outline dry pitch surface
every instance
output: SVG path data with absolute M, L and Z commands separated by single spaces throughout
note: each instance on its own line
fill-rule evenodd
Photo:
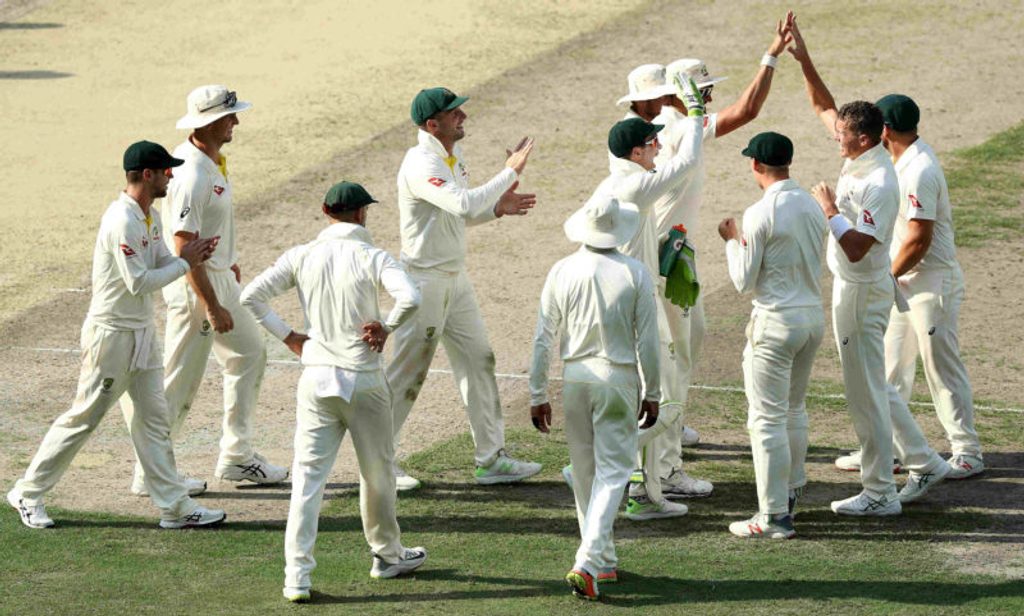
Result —
M 73 349 L 87 307 L 89 260 L 100 213 L 121 187 L 120 154 L 129 142 L 145 137 L 172 146 L 184 136 L 172 129 L 188 89 L 203 82 L 224 82 L 253 102 L 227 151 L 236 192 L 243 277 L 248 280 L 287 247 L 313 238 L 324 223 L 316 205 L 330 183 L 343 178 L 360 181 L 383 203 L 371 211 L 370 229 L 380 246 L 398 254 L 394 177 L 405 150 L 416 138 L 407 117 L 408 101 L 420 87 L 442 84 L 472 96 L 464 146 L 477 183 L 501 168 L 504 146 L 529 133 L 539 142 L 522 187 L 539 193 L 539 207 L 528 217 L 471 229 L 468 263 L 502 374 L 526 373 L 537 298 L 549 266 L 574 248 L 562 235 L 561 224 L 606 174 L 605 131 L 623 113 L 613 103 L 625 91 L 625 75 L 634 65 L 698 55 L 730 79 L 717 87 L 712 109 L 733 102 L 754 74 L 775 22 L 789 6 L 781 3 L 657 2 L 376 4 L 372 11 L 321 1 L 270 7 L 239 2 L 150 4 L 0 2 L 7 16 L 35 9 L 0 25 L 0 105 L 5 110 L 0 165 L 7 170 L 0 191 L 2 270 L 0 277 L 0 477 L 8 484 L 23 470 L 50 421 L 70 404 L 77 375 L 77 356 L 28 348 Z M 795 6 L 813 56 L 839 102 L 897 91 L 912 95 L 922 105 L 924 137 L 941 153 L 976 144 L 1020 121 L 1023 12 L 999 3 L 873 3 L 818 2 Z M 699 382 L 737 385 L 747 303 L 729 287 L 715 224 L 724 215 L 737 215 L 758 196 L 739 151 L 753 133 L 769 129 L 789 134 L 796 141 L 795 177 L 804 185 L 835 179 L 841 160 L 807 104 L 797 64 L 784 56 L 762 116 L 751 125 L 705 148 L 709 168 L 702 227 L 698 231 L 709 328 Z M 1021 407 L 1020 327 L 1000 325 L 1022 294 L 1007 283 L 1024 273 L 1020 252 L 1005 244 L 960 252 L 969 287 L 960 332 L 977 397 Z M 132 457 L 117 411 L 103 423 L 48 501 L 64 507 L 152 515 L 150 503 L 127 495 Z M 402 451 L 412 452 L 467 428 L 457 393 L 448 375 L 431 376 L 407 426 Z M 295 366 L 269 366 L 259 409 L 258 448 L 280 464 L 290 460 Z M 219 432 L 219 375 L 209 370 L 177 454 L 183 470 L 211 478 Z M 206 503 L 227 508 L 233 519 L 282 519 L 286 512 L 285 490 L 245 491 L 214 483 Z M 527 390 L 521 378 L 500 380 L 507 423 L 526 426 Z M 839 375 L 835 352 L 826 343 L 815 369 L 815 380 L 835 383 Z M 337 469 L 338 480 L 351 480 L 354 456 L 346 444 Z M 710 442 L 744 444 L 745 433 L 709 433 Z M 848 424 L 818 429 L 856 441 Z M 300 324 L 293 298 L 277 304 Z M 939 445 L 937 421 L 925 415 L 925 428 Z M 289 360 L 283 346 L 270 342 L 271 358 Z M 693 408 L 690 423 L 701 427 L 701 408 Z M 448 366 L 440 351 L 433 368 Z

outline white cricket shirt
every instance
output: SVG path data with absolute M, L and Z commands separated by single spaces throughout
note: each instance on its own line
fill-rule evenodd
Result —
M 451 157 L 437 139 L 423 130 L 418 130 L 418 144 L 408 150 L 398 173 L 398 202 L 401 231 L 401 257 L 403 262 L 420 269 L 435 269 L 454 274 L 462 270 L 465 259 L 465 226 L 487 222 L 496 219 L 494 208 L 500 196 L 518 180 L 515 170 L 506 167 L 483 185 L 476 188 L 469 188 L 469 174 L 460 148 L 457 144 Z
M 890 250 L 890 257 L 895 258 L 908 234 L 908 220 L 934 220 L 932 240 L 926 255 L 907 273 L 953 267 L 957 266 L 951 204 L 947 185 L 942 168 L 932 148 L 919 137 L 901 156 L 895 163 L 900 189 L 900 205 Z
M 173 177 L 168 186 L 168 194 L 161 208 L 161 216 L 168 246 L 174 250 L 174 234 L 180 231 L 198 234 L 200 238 L 220 237 L 216 251 L 203 265 L 210 271 L 225 271 L 237 262 L 236 242 L 231 185 L 217 164 L 187 139 L 174 150 L 173 156 L 185 160 L 184 164 L 173 169 Z
M 636 366 L 638 361 L 642 370 L 646 400 L 660 399 L 658 360 L 658 332 L 653 279 L 642 263 L 614 250 L 598 251 L 583 247 L 578 251 L 557 262 L 549 272 L 541 296 L 530 375 L 531 406 L 547 402 L 548 370 L 554 337 L 561 330 L 560 357 L 566 362 L 591 358 L 599 358 L 618 365 Z
M 658 239 L 665 239 L 672 227 L 681 224 L 687 229 L 688 238 L 695 238 L 703 196 L 703 188 L 706 176 L 706 169 L 703 155 L 696 162 L 696 168 L 686 182 L 671 189 L 654 204 Z M 665 124 L 665 128 L 659 134 L 659 140 L 663 147 L 655 161 L 657 166 L 662 167 L 684 146 L 688 132 L 702 126 L 702 138 L 701 147 L 716 136 L 717 113 L 703 116 L 702 124 L 697 125 L 687 121 L 687 115 L 670 106 L 663 106 L 661 112 L 652 122 L 659 124 Z
M 828 232 L 828 223 L 817 202 L 791 178 L 773 183 L 766 188 L 761 199 L 745 211 L 742 224 L 742 241 L 730 240 L 726 243 L 726 254 L 730 276 L 736 289 L 742 293 L 753 291 L 755 296 L 752 302 L 755 307 L 768 310 L 822 306 L 820 284 L 825 237 Z
M 373 246 L 369 232 L 360 225 L 338 222 L 325 228 L 313 242 L 289 249 L 276 262 L 247 285 L 241 294 L 241 302 L 268 331 L 282 340 L 293 330 L 267 305 L 270 299 L 296 286 L 306 321 L 306 333 L 309 337 L 303 348 L 301 363 L 307 366 L 331 366 L 353 371 L 377 370 L 382 367 L 381 354 L 374 351 L 362 340 L 362 324 L 380 320 L 391 331 L 406 321 L 420 305 L 419 290 L 398 262 L 384 251 Z M 385 321 L 380 316 L 378 293 L 381 287 L 395 299 L 395 304 Z
M 845 216 L 855 230 L 873 237 L 877 240 L 859 262 L 851 263 L 833 235 L 829 234 L 827 257 L 829 267 L 833 274 L 848 282 L 862 283 L 873 282 L 890 273 L 889 247 L 899 207 L 899 184 L 891 159 L 881 142 L 854 159 L 845 161 L 836 187 L 836 203 L 841 215 Z
M 123 191 L 118 198 L 109 205 L 101 220 L 93 255 L 92 284 L 92 296 L 87 318 L 97 325 L 112 330 L 139 330 L 155 326 L 151 294 L 183 275 L 190 269 L 187 261 L 171 254 L 162 240 L 161 225 L 156 217 L 151 216 L 148 223 L 139 204 Z

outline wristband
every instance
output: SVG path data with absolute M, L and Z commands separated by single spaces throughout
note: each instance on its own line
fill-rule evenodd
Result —
M 761 65 L 769 67 L 774 69 L 777 65 L 777 57 L 767 53 L 765 53 L 761 60 Z
M 828 223 L 833 235 L 837 241 L 847 232 L 852 230 L 853 228 L 849 221 L 842 214 L 838 214 L 829 219 Z

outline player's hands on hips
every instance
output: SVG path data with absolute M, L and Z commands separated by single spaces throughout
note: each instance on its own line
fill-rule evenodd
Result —
M 790 44 L 787 50 L 791 53 L 798 62 L 804 62 L 809 61 L 809 54 L 796 22 L 796 17 L 791 13 L 787 16 L 787 20 L 790 26 Z
M 788 11 L 785 20 L 778 21 L 776 29 L 776 34 L 766 53 L 778 57 L 781 53 L 792 40 L 792 31 L 794 16 L 792 11 Z
M 207 315 L 210 322 L 214 329 L 218 333 L 227 333 L 233 329 L 233 320 L 229 311 L 219 305 L 207 309 Z
M 740 236 L 735 218 L 729 217 L 731 218 L 726 218 L 721 221 L 718 227 L 718 231 L 723 240 L 728 241 L 732 239 L 738 240 Z
M 638 420 L 641 422 L 639 428 L 642 429 L 648 429 L 655 425 L 659 414 L 659 401 L 642 400 L 638 416 Z
M 826 217 L 830 218 L 840 213 L 835 203 L 836 196 L 832 188 L 825 182 L 820 182 L 811 189 L 811 193 L 818 203 Z
M 495 214 L 499 218 L 506 215 L 514 215 L 519 216 L 528 214 L 529 209 L 533 208 L 536 202 L 536 195 L 527 193 L 518 193 L 514 192 L 520 183 L 517 181 L 500 197 L 494 209 Z
M 234 273 L 236 278 L 236 282 L 240 284 L 241 282 L 241 275 L 240 268 L 237 264 L 233 264 L 230 268 L 233 273 Z
M 506 150 L 508 157 L 506 163 L 506 167 L 514 169 L 518 176 L 522 174 L 524 170 L 531 152 L 534 146 L 534 140 L 529 137 L 524 137 L 513 151 Z
M 362 339 L 375 352 L 382 352 L 389 333 L 384 327 L 382 323 L 378 321 L 372 321 L 362 325 L 363 334 Z
M 550 403 L 546 402 L 539 405 L 530 407 L 531 420 L 535 428 L 542 433 L 549 433 L 552 417 L 552 411 Z
M 678 98 L 683 102 L 687 109 L 687 112 L 690 117 L 698 117 L 705 115 L 705 106 L 704 97 L 700 92 L 696 84 L 692 78 L 684 78 L 680 72 L 672 76 L 674 84 L 676 88 Z
M 298 333 L 293 330 L 286 337 L 283 341 L 286 346 L 297 356 L 301 357 L 304 343 L 309 340 L 309 336 L 304 334 Z
M 209 238 L 196 238 L 184 244 L 181 248 L 179 256 L 187 261 L 192 268 L 196 267 L 211 257 L 216 248 L 217 244 L 219 240 L 219 236 Z

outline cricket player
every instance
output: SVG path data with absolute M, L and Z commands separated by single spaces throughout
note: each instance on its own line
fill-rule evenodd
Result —
M 800 63 L 813 109 L 839 144 L 840 155 L 846 159 L 834 192 L 824 181 L 811 190 L 829 221 L 831 235 L 828 247 L 828 265 L 834 275 L 833 296 L 833 326 L 843 371 L 848 407 L 862 450 L 861 474 L 863 493 L 830 504 L 833 511 L 843 515 L 874 516 L 899 515 L 902 505 L 920 498 L 949 473 L 950 466 L 932 449 L 901 398 L 889 392 L 885 376 L 884 337 L 893 303 L 905 303 L 890 272 L 889 246 L 899 207 L 899 183 L 891 160 L 881 143 L 883 120 L 878 107 L 866 101 L 854 101 L 837 110 L 832 96 L 816 70 L 794 19 L 792 25 L 793 45 L 788 49 Z M 893 439 L 897 453 L 910 472 L 907 483 L 897 496 L 893 475 Z
M 691 115 L 689 120 L 694 126 L 677 155 L 662 167 L 656 168 L 654 161 L 659 149 L 658 134 L 663 127 L 638 118 L 630 118 L 620 121 L 610 130 L 608 140 L 609 150 L 614 158 L 610 165 L 610 174 L 598 187 L 594 194 L 610 194 L 621 202 L 635 205 L 639 212 L 640 220 L 637 231 L 631 239 L 620 247 L 623 254 L 636 258 L 647 266 L 652 277 L 659 276 L 658 241 L 652 207 L 656 200 L 672 188 L 688 180 L 694 171 L 701 152 L 700 145 L 702 133 L 697 129 L 702 121 L 703 108 L 700 104 L 700 95 L 694 83 L 690 80 L 682 94 L 691 100 Z M 685 505 L 669 502 L 662 494 L 657 466 L 659 437 L 676 418 L 662 415 L 658 424 L 642 433 L 639 439 L 642 461 L 644 482 L 630 487 L 630 500 L 627 507 L 627 518 L 642 520 L 685 515 L 688 509 Z
M 561 330 L 560 355 L 563 361 L 565 431 L 574 472 L 572 478 L 581 539 L 574 566 L 565 578 L 577 596 L 593 600 L 599 597 L 599 584 L 617 582 L 617 561 L 613 538 L 613 524 L 622 495 L 632 471 L 637 447 L 638 416 L 646 429 L 654 425 L 658 415 L 659 385 L 657 326 L 653 279 L 642 263 L 617 251 L 615 247 L 628 241 L 638 229 L 641 216 L 634 206 L 621 203 L 609 194 L 598 192 L 564 224 L 568 238 L 583 245 L 580 250 L 556 263 L 549 272 L 542 292 L 530 374 L 531 416 L 536 429 L 548 433 L 553 413 L 547 395 L 549 362 L 555 337 Z M 644 380 L 642 392 L 637 369 L 638 360 Z
M 509 156 L 504 169 L 479 187 L 470 188 L 468 167 L 458 142 L 465 136 L 463 124 L 467 117 L 461 106 L 468 100 L 443 87 L 420 90 L 411 104 L 411 117 L 418 130 L 418 144 L 408 150 L 398 173 L 398 201 L 401 229 L 401 261 L 421 290 L 422 304 L 415 316 L 395 332 L 393 355 L 386 374 L 394 393 L 394 424 L 396 444 L 404 423 L 420 391 L 439 342 L 444 345 L 466 408 L 475 445 L 476 481 L 481 484 L 518 482 L 539 473 L 542 465 L 514 459 L 505 453 L 504 427 L 495 375 L 495 361 L 472 286 L 463 266 L 466 258 L 465 226 L 489 222 L 503 216 L 525 216 L 536 202 L 535 195 L 514 192 L 534 144 L 525 138 Z M 421 483 L 395 466 L 398 490 L 415 489 Z
M 668 499 L 710 495 L 713 487 L 709 482 L 687 476 L 681 465 L 681 448 L 699 443 L 699 433 L 682 422 L 688 394 L 704 335 L 704 311 L 702 295 L 698 294 L 695 305 L 686 311 L 672 304 L 665 294 L 665 278 L 655 277 L 658 287 L 660 341 L 665 348 L 662 353 L 662 413 L 665 418 L 674 414 L 668 407 L 677 407 L 679 417 L 659 439 L 659 473 L 662 478 L 662 491 Z M 757 117 L 769 93 L 778 57 L 789 41 L 791 14 L 776 24 L 775 35 L 761 61 L 760 67 L 753 79 L 737 100 L 715 113 L 706 113 L 703 117 L 701 149 L 716 138 L 726 135 L 749 123 Z M 656 201 L 653 207 L 659 241 L 664 242 L 673 227 L 683 226 L 691 243 L 696 236 L 706 174 L 702 156 L 695 171 L 687 182 L 674 187 Z M 692 125 L 687 120 L 687 107 L 674 91 L 655 118 L 644 118 L 666 128 L 658 135 L 662 148 L 655 160 L 656 167 L 663 167 L 678 151 Z M 714 86 L 728 77 L 711 75 L 704 62 L 698 59 L 684 58 L 670 63 L 666 68 L 667 81 L 693 79 L 700 90 L 705 108 L 711 102 Z
M 788 170 L 793 158 L 793 143 L 787 136 L 767 131 L 753 137 L 742 153 L 751 159 L 750 167 L 756 183 L 764 192 L 762 198 L 744 212 L 741 235 L 733 218 L 724 219 L 718 232 L 725 242 L 729 273 L 736 290 L 742 293 L 754 292 L 753 309 L 747 329 L 747 343 L 743 356 L 744 381 L 748 405 L 748 422 L 758 498 L 758 511 L 752 518 L 729 525 L 730 532 L 744 538 L 793 538 L 793 508 L 807 481 L 804 467 L 808 444 L 808 419 L 805 406 L 805 395 L 815 355 L 824 335 L 824 316 L 820 291 L 821 264 L 828 224 L 816 201 L 791 178 Z
M 146 490 L 161 513 L 160 528 L 182 528 L 214 525 L 226 519 L 223 511 L 203 508 L 190 498 L 186 486 L 177 473 L 170 437 L 170 427 L 162 381 L 162 367 L 152 305 L 152 293 L 200 265 L 216 250 L 218 237 L 195 238 L 181 243 L 176 257 L 164 246 L 160 221 L 151 215 L 153 200 L 165 196 L 172 169 L 185 161 L 171 157 L 162 146 L 145 140 L 129 145 L 122 158 L 128 186 L 109 206 L 102 217 L 93 255 L 92 300 L 81 333 L 82 361 L 76 397 L 72 407 L 54 421 L 22 479 L 6 495 L 26 526 L 39 529 L 55 525 L 46 512 L 42 497 L 57 484 L 86 440 L 123 393 L 135 404 L 135 411 L 127 424 L 139 462 L 146 471 Z
M 285 598 L 296 603 L 310 599 L 311 573 L 316 565 L 313 552 L 324 489 L 344 434 L 351 433 L 360 471 L 360 507 L 364 533 L 373 553 L 372 578 L 389 578 L 418 568 L 428 556 L 423 548 L 403 548 L 395 511 L 395 481 L 392 470 L 394 451 L 391 394 L 379 355 L 389 334 L 414 314 L 420 302 L 420 294 L 402 267 L 387 253 L 375 247 L 365 225 L 369 205 L 376 202 L 360 184 L 340 181 L 328 190 L 321 209 L 330 223 L 313 242 L 290 249 L 245 288 L 241 301 L 257 321 L 301 358 L 304 369 L 299 382 L 291 501 L 285 539 Z M 270 299 L 296 287 L 308 325 L 308 334 L 297 333 L 268 306 Z M 395 299 L 395 305 L 385 320 L 381 320 L 377 291 L 382 288 Z
M 250 108 L 252 104 L 238 100 L 236 93 L 219 84 L 197 87 L 187 97 L 187 113 L 177 122 L 177 128 L 191 131 L 189 136 L 173 153 L 186 162 L 168 188 L 168 197 L 162 207 L 162 219 L 168 234 L 165 240 L 172 249 L 200 235 L 222 237 L 212 257 L 201 267 L 191 270 L 185 278 L 164 288 L 167 316 L 164 363 L 166 393 L 172 420 L 172 438 L 180 438 L 184 422 L 202 380 L 211 350 L 223 370 L 224 394 L 223 431 L 215 477 L 232 482 L 249 481 L 261 484 L 279 483 L 288 477 L 288 469 L 272 464 L 254 450 L 253 438 L 253 417 L 266 362 L 265 345 L 257 323 L 239 302 L 241 275 L 238 266 L 232 190 L 223 146 L 232 141 L 234 127 L 239 124 L 237 114 Z M 142 486 L 142 468 L 137 465 L 132 491 L 138 494 Z M 188 479 L 190 485 L 203 485 L 203 480 Z

